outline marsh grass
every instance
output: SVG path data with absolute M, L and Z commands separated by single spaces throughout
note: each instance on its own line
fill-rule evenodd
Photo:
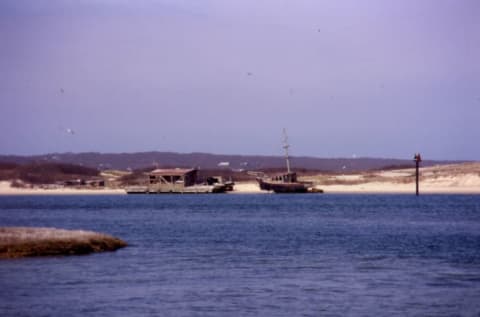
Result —
M 78 230 L 67 230 L 52 228 L 11 227 L 0 227 L 0 258 L 14 258 L 36 256 L 82 255 L 96 252 L 113 251 L 126 246 L 125 242 L 117 238 L 111 236 L 90 231 Z

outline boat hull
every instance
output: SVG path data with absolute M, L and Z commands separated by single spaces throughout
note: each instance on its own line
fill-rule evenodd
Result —
M 309 188 L 307 184 L 302 183 L 298 182 L 276 182 L 268 181 L 261 179 L 256 179 L 259 184 L 260 189 L 270 191 L 272 191 L 276 193 L 307 193 Z

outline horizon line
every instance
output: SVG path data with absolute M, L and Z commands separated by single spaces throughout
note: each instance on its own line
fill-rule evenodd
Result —
M 196 155 L 194 154 L 217 156 L 235 156 L 244 157 L 248 156 L 261 157 L 271 157 L 278 158 L 285 157 L 282 155 L 250 154 L 229 154 L 219 153 L 197 152 L 185 152 L 163 151 L 154 150 L 154 151 L 121 152 L 102 152 L 96 151 L 74 152 L 54 152 L 39 154 L 0 154 L 0 157 L 21 157 L 25 158 L 32 157 L 56 155 L 79 155 L 86 154 L 109 155 L 129 155 L 151 153 L 186 155 Z M 364 156 L 349 157 L 343 156 L 322 157 L 310 155 L 289 155 L 293 158 L 303 158 L 333 160 L 351 160 L 368 159 L 391 160 L 396 160 L 409 161 L 409 158 L 384 157 Z M 440 159 L 437 158 L 433 159 L 424 159 L 424 161 L 454 162 L 476 162 L 480 160 L 462 159 Z M 411 159 L 413 162 L 413 154 Z

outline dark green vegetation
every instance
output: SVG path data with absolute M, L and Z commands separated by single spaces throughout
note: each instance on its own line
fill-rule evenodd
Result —
M 34 162 L 23 165 L 12 163 L 4 163 L 0 162 L 0 180 L 15 180 L 31 184 L 50 184 L 58 182 L 62 182 L 74 179 L 91 179 L 98 178 L 100 172 L 96 169 L 67 163 L 40 163 Z
M 14 258 L 40 256 L 84 255 L 96 252 L 111 251 L 127 246 L 125 242 L 117 238 L 107 235 L 89 231 L 75 230 L 66 230 L 51 228 L 4 227 L 0 228 L 0 258 Z
M 16 156 L 0 155 L 0 162 L 13 162 L 19 164 L 25 164 L 33 162 L 42 162 L 65 163 L 80 165 L 102 170 L 108 169 L 125 170 L 135 170 L 154 165 L 161 167 L 183 167 L 205 169 L 218 169 L 221 162 L 229 162 L 229 166 L 224 169 L 241 170 L 260 170 L 272 168 L 280 168 L 285 169 L 285 157 L 279 156 L 231 155 L 225 155 L 202 153 L 145 152 L 139 153 L 77 153 L 49 154 L 33 156 Z M 406 159 L 364 158 L 327 158 L 305 157 L 292 157 L 292 167 L 296 169 L 300 168 L 327 172 L 348 172 L 381 169 L 388 166 L 411 166 L 413 158 L 412 152 L 412 160 Z M 424 160 L 421 166 L 428 166 L 449 163 L 459 163 L 461 162 L 434 161 Z

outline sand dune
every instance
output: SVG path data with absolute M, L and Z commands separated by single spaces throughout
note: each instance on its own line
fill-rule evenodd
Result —
M 327 193 L 392 193 L 413 193 L 415 190 L 415 169 L 407 169 L 383 171 L 376 171 L 345 175 L 320 175 L 303 178 L 306 180 L 313 181 L 318 188 L 322 188 Z M 462 164 L 445 165 L 428 167 L 420 169 L 420 191 L 424 193 L 480 193 L 480 163 L 466 163 Z

